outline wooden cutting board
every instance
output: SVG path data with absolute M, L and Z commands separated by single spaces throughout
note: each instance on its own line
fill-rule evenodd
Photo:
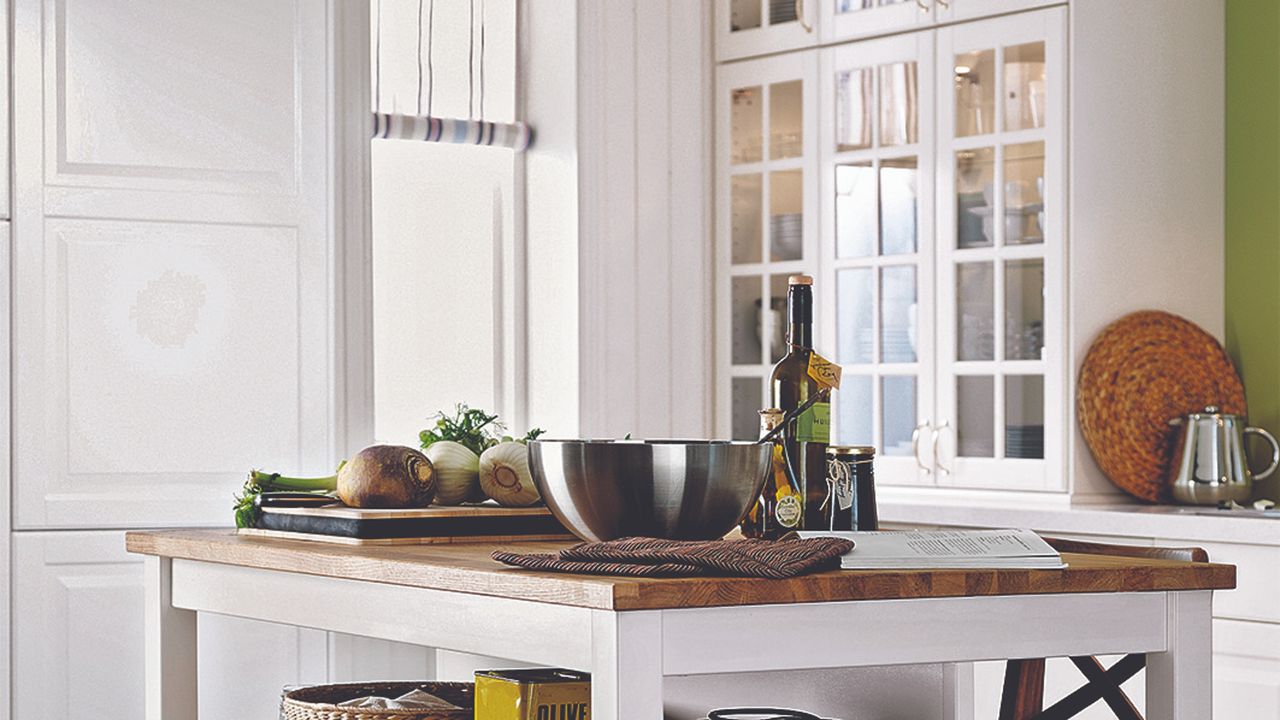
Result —
M 288 533 L 290 537 L 307 536 L 319 540 L 330 539 L 348 544 L 358 540 L 368 544 L 419 544 L 460 541 L 567 538 L 571 536 L 546 507 L 511 508 L 494 505 L 447 506 L 407 509 L 359 509 L 336 504 L 332 506 L 263 508 L 254 534 Z

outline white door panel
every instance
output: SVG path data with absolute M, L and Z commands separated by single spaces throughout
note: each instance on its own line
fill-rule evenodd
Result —
M 12 705 L 15 718 L 57 717 L 102 720 L 135 720 L 143 715 L 143 558 L 125 552 L 123 533 L 110 531 L 14 533 L 14 612 L 22 620 L 14 625 Z M 202 614 L 199 627 L 200 699 L 202 720 L 235 720 L 276 715 L 281 687 L 301 682 L 323 682 L 326 672 L 324 632 Z
M 14 415 L 15 525 L 20 528 L 113 527 L 227 523 L 229 498 L 250 466 L 294 472 L 332 470 L 330 284 L 328 199 L 327 10 L 322 0 L 262 3 L 246 0 L 212 4 L 191 0 L 17 0 L 15 7 L 15 212 L 20 230 L 15 238 Z

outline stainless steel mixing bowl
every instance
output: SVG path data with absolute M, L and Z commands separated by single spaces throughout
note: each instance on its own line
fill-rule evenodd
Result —
M 756 501 L 770 468 L 771 446 L 745 442 L 666 440 L 537 440 L 529 444 L 530 469 L 539 492 L 555 516 L 572 532 L 586 541 L 603 541 L 632 535 L 677 539 L 718 539 L 735 526 Z

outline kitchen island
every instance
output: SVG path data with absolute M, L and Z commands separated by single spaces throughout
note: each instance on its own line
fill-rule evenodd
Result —
M 1210 716 L 1211 591 L 1235 587 L 1235 570 L 1229 565 L 1067 554 L 1064 570 L 831 571 L 787 580 L 728 578 L 639 579 L 542 573 L 508 568 L 489 559 L 495 544 L 360 547 L 243 537 L 228 529 L 128 533 L 128 550 L 147 555 L 146 670 L 148 720 L 197 720 L 196 612 L 209 612 L 380 638 L 592 672 L 593 715 L 601 720 L 652 720 L 663 716 L 663 678 L 669 676 L 931 663 L 963 663 L 991 659 L 1147 652 L 1148 717 L 1152 720 L 1199 720 Z M 528 542 L 513 546 L 521 552 L 552 552 L 564 543 Z M 954 718 L 967 718 L 966 704 L 956 698 Z

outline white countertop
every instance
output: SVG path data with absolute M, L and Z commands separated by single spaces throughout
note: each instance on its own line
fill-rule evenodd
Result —
M 931 500 L 916 498 L 906 500 L 894 496 L 890 488 L 878 506 L 880 522 L 973 527 L 1026 527 L 1037 531 L 1142 538 L 1152 538 L 1280 546 L 1280 513 L 1267 517 L 1236 515 L 1231 511 L 1181 506 L 1157 506 L 1134 503 L 1097 504 L 1056 507 L 1026 507 L 987 505 L 952 498 Z

